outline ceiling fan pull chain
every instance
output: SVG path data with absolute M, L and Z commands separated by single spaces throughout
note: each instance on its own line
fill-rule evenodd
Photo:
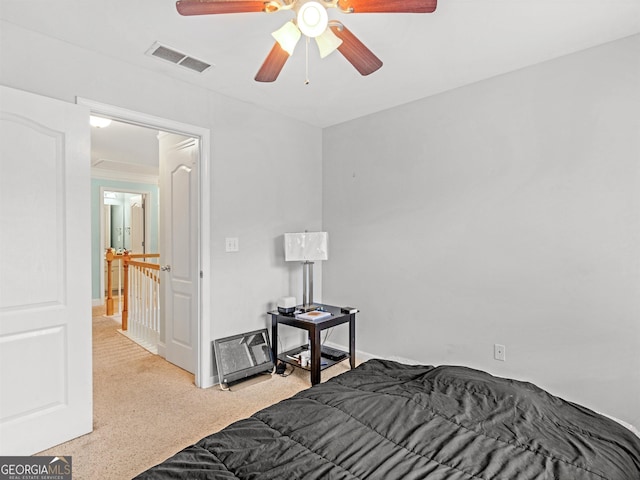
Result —
M 305 85 L 307 85 L 310 83 L 309 78 L 309 74 L 308 63 L 309 57 L 308 53 L 310 37 L 306 37 L 305 50 L 305 74 L 306 78 L 305 79 Z

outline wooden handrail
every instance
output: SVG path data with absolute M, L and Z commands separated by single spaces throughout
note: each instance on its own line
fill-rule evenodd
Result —
M 112 263 L 114 259 L 114 253 L 113 249 L 109 248 L 106 250 L 107 272 L 107 288 L 106 311 L 106 315 L 110 316 L 113 315 L 113 307 L 112 284 L 112 276 L 111 271 Z
M 159 270 L 160 266 L 156 264 L 132 261 L 131 258 L 159 258 L 161 254 L 157 253 L 134 254 L 125 250 L 121 253 L 115 253 L 114 248 L 107 248 L 105 256 L 107 264 L 107 287 L 106 310 L 106 315 L 110 316 L 114 314 L 114 302 L 112 292 L 113 287 L 112 270 L 112 263 L 115 261 L 123 261 L 123 285 L 120 286 L 123 288 L 122 321 L 122 329 L 127 331 L 128 325 L 128 265 L 135 265 L 142 268 L 150 268 L 155 270 Z
M 160 270 L 160 265 L 158 264 L 153 264 L 145 262 L 131 261 L 126 262 L 130 265 L 137 266 L 141 268 L 147 268 L 155 270 Z M 130 258 L 132 257 L 131 255 Z

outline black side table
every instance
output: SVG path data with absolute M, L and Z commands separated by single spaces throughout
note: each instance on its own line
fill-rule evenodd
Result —
M 346 314 L 341 312 L 340 307 L 328 305 L 318 305 L 324 310 L 331 313 L 330 317 L 318 320 L 297 319 L 294 315 L 285 315 L 275 311 L 268 312 L 272 320 L 272 334 L 271 339 L 272 343 L 273 357 L 287 363 L 303 368 L 309 369 L 311 373 L 311 385 L 320 384 L 321 371 L 349 358 L 351 369 L 355 368 L 355 325 L 356 313 Z M 306 345 L 278 354 L 278 324 L 288 325 L 308 331 L 311 345 L 310 362 L 310 367 L 301 367 L 300 363 L 291 358 L 307 348 Z M 347 323 L 349 324 L 349 351 L 345 358 L 337 360 L 321 357 L 321 345 L 320 332 L 325 329 Z

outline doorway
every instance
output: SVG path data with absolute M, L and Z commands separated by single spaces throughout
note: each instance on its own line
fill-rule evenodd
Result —
M 156 117 L 84 99 L 78 98 L 77 102 L 88 107 L 92 114 L 135 125 L 150 128 L 161 131 L 183 135 L 196 139 L 199 147 L 195 160 L 197 167 L 197 183 L 198 187 L 196 229 L 195 234 L 197 241 L 197 262 L 198 268 L 191 273 L 196 295 L 194 316 L 195 324 L 195 383 L 198 387 L 205 388 L 214 385 L 214 377 L 211 366 L 212 364 L 211 351 L 208 347 L 210 340 L 210 322 L 202 320 L 210 318 L 211 307 L 210 284 L 210 202 L 209 185 L 211 185 L 209 160 L 210 142 L 210 133 L 208 129 L 178 122 L 160 117 Z
M 103 201 L 102 222 L 102 236 L 105 248 L 112 248 L 118 251 L 125 250 L 135 253 L 145 253 L 145 247 L 146 223 L 145 214 L 147 194 L 143 192 L 118 191 L 111 189 L 107 190 L 103 188 L 102 197 Z
M 157 253 L 158 235 L 157 208 L 152 208 L 150 199 L 157 197 L 157 190 L 150 191 L 116 188 L 113 183 L 108 187 L 100 186 L 99 190 L 100 208 L 100 223 L 99 270 L 105 274 L 100 277 L 100 304 L 103 305 L 107 294 L 107 266 L 104 253 L 107 249 L 113 249 L 118 254 L 127 251 L 134 254 Z M 121 261 L 111 265 L 112 287 L 112 294 L 121 294 L 123 285 Z M 113 175 L 118 176 L 117 170 Z

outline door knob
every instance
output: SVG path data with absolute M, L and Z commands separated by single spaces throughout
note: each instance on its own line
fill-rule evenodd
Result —
M 171 270 L 171 266 L 169 265 L 163 265 L 165 266 L 161 266 L 160 269 L 161 271 L 165 271 L 170 272 Z

